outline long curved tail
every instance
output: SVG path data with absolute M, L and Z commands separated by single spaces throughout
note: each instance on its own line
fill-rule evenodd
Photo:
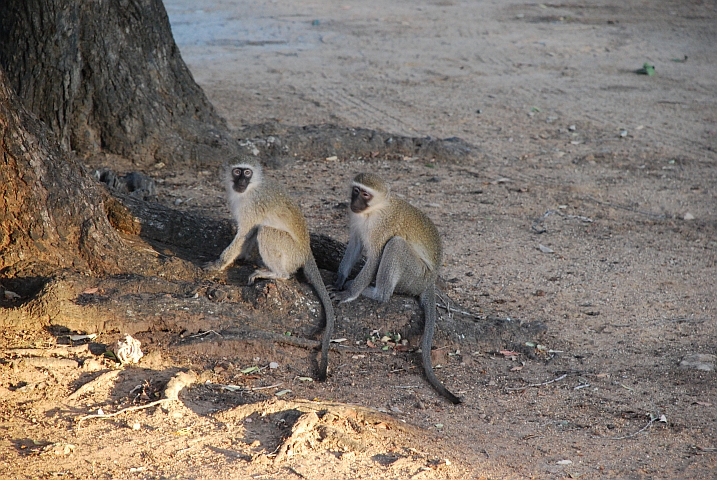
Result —
M 304 273 L 316 292 L 323 306 L 325 323 L 324 324 L 324 331 L 321 344 L 321 358 L 319 364 L 319 371 L 318 376 L 320 381 L 325 381 L 327 377 L 328 359 L 328 355 L 331 336 L 332 336 L 335 322 L 335 316 L 332 302 L 318 269 L 313 254 L 309 254 L 308 258 L 303 268 Z
M 422 355 L 422 360 L 425 374 L 429 382 L 438 392 L 449 400 L 454 404 L 458 404 L 463 403 L 461 399 L 450 392 L 446 388 L 436 376 L 433 369 L 431 359 L 431 350 L 434 331 L 437 318 L 435 294 L 435 285 L 431 284 L 420 296 L 420 300 L 423 310 L 425 323 L 423 335 L 421 343 Z

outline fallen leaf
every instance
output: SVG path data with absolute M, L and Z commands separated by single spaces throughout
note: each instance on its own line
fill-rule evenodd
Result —
M 500 350 L 499 353 L 502 354 L 507 357 L 508 356 L 516 356 L 520 355 L 520 353 L 508 350 Z
M 636 70 L 636 73 L 645 75 L 650 76 L 656 75 L 655 74 L 655 67 L 646 62 L 641 69 Z
M 511 368 L 510 371 L 519 371 L 523 369 L 525 367 L 521 366 L 515 366 Z
M 82 292 L 84 294 L 93 294 L 98 292 L 99 288 L 97 287 L 93 287 L 87 289 Z

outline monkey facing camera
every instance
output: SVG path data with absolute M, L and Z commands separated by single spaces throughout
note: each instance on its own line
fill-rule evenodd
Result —
M 425 374 L 430 384 L 442 395 L 455 404 L 462 403 L 461 399 L 447 390 L 434 373 L 430 354 L 437 316 L 435 294 L 435 284 L 442 258 L 442 243 L 437 228 L 426 214 L 405 201 L 393 196 L 387 184 L 376 174 L 362 173 L 353 178 L 349 218 L 350 234 L 347 248 L 339 267 L 333 297 L 343 303 L 353 301 L 360 295 L 386 303 L 395 292 L 418 297 L 424 313 L 425 326 L 421 342 L 422 358 Z M 367 256 L 365 265 L 353 280 L 347 281 L 351 269 L 361 257 L 362 252 Z M 375 286 L 369 286 L 375 279 Z
M 259 257 L 263 266 L 252 273 L 249 279 L 249 286 L 257 279 L 286 280 L 300 268 L 315 290 L 323 306 L 325 325 L 321 346 L 321 355 L 318 378 L 325 381 L 327 374 L 329 345 L 334 325 L 334 312 L 330 297 L 321 277 L 310 247 L 310 237 L 308 227 L 298 205 L 280 185 L 263 176 L 260 164 L 245 162 L 230 167 L 225 182 L 229 206 L 233 217 L 237 224 L 237 235 L 216 261 L 206 264 L 205 269 L 211 271 L 222 271 L 238 259 L 250 261 Z

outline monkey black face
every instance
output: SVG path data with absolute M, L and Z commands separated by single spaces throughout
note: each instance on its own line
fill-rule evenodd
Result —
M 373 195 L 368 191 L 357 186 L 354 186 L 352 190 L 352 195 L 350 208 L 352 212 L 356 213 L 360 213 L 369 207 L 370 202 L 373 198 Z
M 249 168 L 245 168 L 237 167 L 232 170 L 233 190 L 239 193 L 244 193 L 251 181 L 253 175 L 253 171 Z

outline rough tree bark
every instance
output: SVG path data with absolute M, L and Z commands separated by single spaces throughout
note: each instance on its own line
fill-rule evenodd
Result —
M 105 194 L 98 183 L 85 172 L 74 157 L 61 151 L 54 136 L 45 125 L 25 109 L 8 83 L 4 72 L 0 68 L 0 272 L 4 276 L 43 276 L 58 269 L 68 268 L 78 270 L 111 273 L 121 270 L 122 256 L 126 251 L 120 238 L 108 221 L 104 206 Z
M 166 11 L 161 0 L 96 0 L 89 2 L 66 0 L 3 0 L 0 4 L 0 65 L 5 69 L 9 82 L 26 106 L 54 131 L 63 147 L 85 156 L 103 151 L 129 158 L 139 166 L 147 166 L 160 161 L 168 165 L 191 162 L 206 166 L 220 164 L 237 151 L 236 143 L 230 136 L 224 120 L 218 116 L 186 66 L 173 39 Z

